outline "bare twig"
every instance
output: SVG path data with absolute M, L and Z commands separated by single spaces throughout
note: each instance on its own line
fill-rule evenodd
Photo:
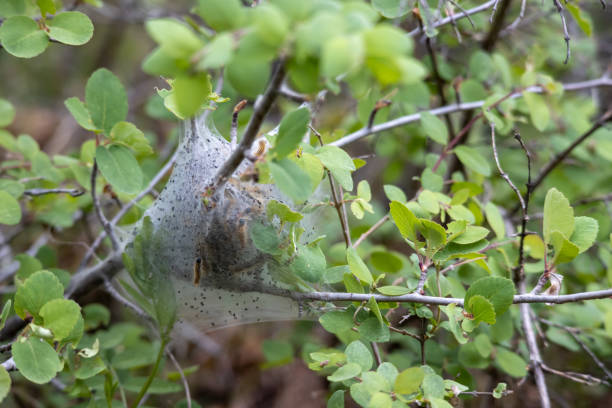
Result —
M 235 149 L 218 171 L 214 178 L 212 183 L 207 189 L 207 194 L 212 195 L 225 185 L 225 184 L 242 162 L 258 134 L 259 130 L 276 97 L 285 76 L 285 61 L 282 59 L 277 62 L 277 66 L 275 71 L 266 90 L 261 98 L 256 104 L 253 113 L 245 131 L 242 139 Z
M 428 274 L 429 264 L 424 264 L 420 262 L 419 261 L 420 275 L 419 280 L 417 284 L 417 286 L 414 292 L 412 293 L 416 294 L 420 294 L 423 295 L 424 293 L 424 287 L 426 280 Z
M 564 63 L 565 64 L 569 63 L 570 53 L 570 38 L 565 17 L 563 11 L 563 7 L 559 0 L 552 0 L 555 7 L 560 16 L 563 28 L 564 38 L 566 45 L 566 57 Z
M 114 227 L 128 211 L 149 193 L 165 176 L 167 172 L 171 169 L 175 162 L 177 157 L 177 150 L 173 155 L 157 174 L 153 177 L 147 186 L 133 199 L 122 207 L 112 219 L 109 224 Z M 96 250 L 106 236 L 107 236 L 106 231 L 102 231 L 96 238 L 83 258 L 79 267 L 79 271 L 83 269 L 94 255 Z
M 602 385 L 610 386 L 609 382 L 593 376 L 592 375 L 574 372 L 568 371 L 563 371 L 551 368 L 551 367 L 545 364 L 542 364 L 542 369 L 547 372 L 570 380 L 579 383 L 584 384 L 589 386 Z
M 406 330 L 397 328 L 392 326 L 389 326 L 389 329 L 394 332 L 411 337 L 415 339 L 420 341 L 420 336 L 417 335 Z
M 110 238 L 112 246 L 114 250 L 118 250 L 119 246 L 118 240 L 114 232 L 113 226 L 109 222 L 103 213 L 100 204 L 99 199 L 96 192 L 96 181 L 98 170 L 97 162 L 94 158 L 94 161 L 91 176 L 91 192 L 94 210 L 96 215 L 102 226 L 106 234 Z
M 367 126 L 367 128 L 371 129 L 374 123 L 375 117 L 379 110 L 390 105 L 391 101 L 387 99 L 382 99 L 378 101 L 377 101 L 369 116 Z
M 571 327 L 556 323 L 546 319 L 540 318 L 538 320 L 543 323 L 547 325 L 556 327 L 564 330 L 568 332 L 573 338 L 583 349 L 592 359 L 595 363 L 605 374 L 608 379 L 612 381 L 612 372 L 595 354 L 585 343 L 578 335 L 582 330 Z
M 532 191 L 533 190 L 538 187 L 549 173 L 565 159 L 573 150 L 587 139 L 608 121 L 612 118 L 612 108 L 606 111 L 593 125 L 590 129 L 577 139 L 574 142 L 545 165 L 531 186 Z
M 597 202 L 607 202 L 612 201 L 612 193 L 603 196 L 591 197 L 585 198 L 580 200 L 575 203 L 576 206 L 584 205 Z
M 236 147 L 237 143 L 238 121 L 238 117 L 239 113 L 243 110 L 247 103 L 247 100 L 241 100 L 233 109 L 232 119 L 230 133 L 230 145 L 232 152 Z
M 527 232 L 526 229 L 526 225 L 529 218 L 528 212 L 530 199 L 532 190 L 533 189 L 531 181 L 531 155 L 523 141 L 517 129 L 515 129 L 514 134 L 515 139 L 518 141 L 525 154 L 527 161 L 527 166 L 528 174 L 527 178 L 526 191 L 524 198 L 524 206 L 522 214 L 519 248 L 519 256 L 517 268 L 518 272 L 518 279 L 524 279 L 524 243 Z
M 186 400 L 187 408 L 191 408 L 192 404 L 189 385 L 182 368 L 178 362 L 173 354 L 166 348 L 166 354 L 170 359 L 177 370 L 181 378 L 184 387 Z
M 478 258 L 468 259 L 461 261 L 457 262 L 446 267 L 438 272 L 442 275 L 443 275 L 451 271 L 460 266 L 480 260 L 483 260 L 487 258 L 483 256 Z
M 530 312 L 530 304 L 521 304 L 519 308 L 525 337 L 529 352 L 530 360 L 541 401 L 542 408 L 551 408 L 550 400 L 542 366 L 543 365 L 536 337 L 531 323 Z M 523 278 L 519 284 L 519 293 L 525 293 L 525 283 Z
M 397 127 L 402 126 L 418 121 L 421 117 L 421 113 L 416 113 L 404 116 L 376 125 L 369 129 L 365 127 L 355 132 L 349 134 L 331 143 L 331 145 L 340 147 L 361 139 L 367 136 L 389 130 Z M 485 100 L 473 102 L 454 104 L 436 108 L 426 111 L 436 116 L 455 112 L 468 111 L 480 108 L 484 105 Z M 603 77 L 597 79 L 565 84 L 561 85 L 565 91 L 575 91 L 597 87 L 612 86 L 612 78 Z M 541 93 L 545 92 L 544 88 L 540 86 L 532 86 L 523 90 L 523 92 Z M 522 97 L 522 91 L 516 91 L 510 95 L 510 99 Z
M 344 201 L 339 199 L 336 189 L 336 184 L 330 171 L 326 170 L 330 186 L 332 198 L 340 221 L 343 234 L 345 242 L 347 248 L 352 246 L 351 242 L 349 226 L 345 208 Z M 321 135 L 313 126 L 309 126 L 310 130 L 316 135 L 321 146 L 323 146 L 323 140 Z M 342 191 L 341 186 L 340 188 L 340 193 Z M 342 193 L 340 195 L 342 198 Z
M 387 214 L 378 221 L 358 238 L 353 244 L 353 248 L 356 248 L 358 246 L 366 239 L 375 231 L 379 228 L 388 220 L 389 220 L 390 216 L 391 215 Z
M 372 348 L 375 359 L 377 364 L 375 365 L 379 366 L 381 365 L 383 361 L 382 360 L 379 348 L 377 343 L 373 341 L 369 343 L 370 344 Z
M 520 11 L 518 17 L 504 30 L 514 30 L 519 24 L 523 19 L 524 17 L 526 6 L 526 0 L 521 0 L 521 6 Z
M 462 307 L 464 299 L 460 298 L 452 298 L 420 295 L 415 293 L 398 296 L 388 296 L 376 294 L 364 294 L 337 292 L 285 292 L 284 295 L 299 300 L 340 301 L 355 301 L 359 302 L 366 301 L 373 297 L 378 302 L 391 302 L 414 303 L 442 305 L 456 304 Z M 545 303 L 562 304 L 595 299 L 612 298 L 612 289 L 606 289 L 597 291 L 583 292 L 565 295 L 545 295 L 523 294 L 515 295 L 513 299 L 513 304 L 534 303 Z
M 462 18 L 485 11 L 491 8 L 498 0 L 490 0 L 476 7 L 466 10 L 460 15 L 454 16 L 450 16 L 437 21 L 432 24 L 434 28 L 435 28 L 452 23 L 455 20 Z M 416 28 L 407 34 L 413 37 L 417 35 L 421 32 L 420 28 Z
M 76 189 L 61 188 L 49 189 L 33 188 L 35 189 L 29 189 L 25 190 L 23 194 L 29 196 L 39 196 L 49 194 L 67 194 L 73 197 L 77 197 L 82 195 L 86 192 L 84 190 Z

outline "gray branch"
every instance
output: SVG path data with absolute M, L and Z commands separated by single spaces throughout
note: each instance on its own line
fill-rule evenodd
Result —
M 361 139 L 372 134 L 375 134 L 418 121 L 421 117 L 421 113 L 416 113 L 404 116 L 368 128 L 367 126 L 357 131 L 347 135 L 331 143 L 331 145 L 340 147 Z M 453 104 L 436 108 L 426 111 L 435 116 L 443 115 L 455 112 L 474 110 L 480 108 L 484 105 L 485 100 L 466 103 Z M 603 77 L 597 79 L 579 82 L 564 84 L 562 86 L 565 91 L 573 91 L 597 87 L 612 86 L 612 78 Z M 540 86 L 532 86 L 525 89 L 514 92 L 510 97 L 510 99 L 520 98 L 524 92 L 543 93 L 544 89 Z

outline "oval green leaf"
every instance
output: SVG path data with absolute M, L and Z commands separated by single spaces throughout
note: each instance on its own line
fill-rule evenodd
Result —
M 50 382 L 62 368 L 62 364 L 60 361 L 56 351 L 45 341 L 39 338 L 33 336 L 26 339 L 22 337 L 14 343 L 12 347 L 12 354 L 16 366 L 24 377 L 32 382 L 39 384 L 44 384 Z
M 22 213 L 21 212 L 21 208 L 17 200 L 10 194 L 4 190 L 0 190 L 0 224 L 13 225 L 18 224 L 21 220 Z
M 92 38 L 94 29 L 93 24 L 87 15 L 77 11 L 70 11 L 57 14 L 53 19 L 47 21 L 47 26 L 49 29 L 48 35 L 52 39 L 68 45 L 81 45 L 86 43 Z
M 6 19 L 0 28 L 0 41 L 4 49 L 11 54 L 17 57 L 24 58 L 32 58 L 44 52 L 48 45 L 49 40 L 46 33 L 42 30 L 34 20 L 25 16 L 14 16 Z
M 138 163 L 129 149 L 123 146 L 117 145 L 112 145 L 109 147 L 99 146 L 96 150 L 96 162 L 101 173 L 116 191 L 130 194 L 137 193 L 142 188 L 143 178 L 142 172 Z

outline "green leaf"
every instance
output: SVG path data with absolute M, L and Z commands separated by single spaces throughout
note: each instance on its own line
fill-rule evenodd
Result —
M 65 100 L 64 104 L 78 124 L 85 129 L 91 131 L 98 131 L 91 118 L 91 116 L 84 103 L 76 97 L 72 97 Z
M 380 322 L 378 317 L 373 316 L 368 318 L 358 327 L 358 331 L 362 339 L 367 341 L 380 342 L 385 342 L 389 341 L 390 335 L 389 329 L 387 325 Z
M 514 377 L 524 377 L 527 373 L 527 363 L 517 354 L 511 351 L 501 347 L 498 347 L 496 351 L 496 362 L 503 371 Z
M 442 190 L 444 183 L 442 176 L 433 172 L 431 168 L 425 168 L 421 175 L 421 184 L 424 189 L 433 191 L 438 192 Z
M 5 303 L 2 309 L 0 316 L 0 331 L 4 328 L 6 321 L 10 313 L 12 304 L 12 300 L 8 299 Z
M 22 215 L 20 206 L 18 202 L 12 195 L 5 191 L 0 190 L 0 224 L 10 225 L 14 225 L 18 224 L 21 220 Z
M 422 112 L 420 118 L 421 124 L 425 131 L 426 135 L 436 142 L 444 146 L 448 143 L 448 131 L 444 122 L 437 117 L 428 112 Z
M 382 294 L 388 296 L 399 296 L 411 293 L 411 291 L 409 288 L 400 286 L 384 286 L 380 287 L 377 287 L 376 290 Z
M 97 303 L 91 303 L 83 307 L 83 311 L 85 327 L 86 330 L 89 330 L 97 328 L 100 326 L 107 326 L 110 322 L 110 311 L 104 305 Z
M 8 17 L 25 14 L 26 8 L 25 0 L 4 0 L 0 2 L 0 17 Z
M 352 35 L 354 36 L 339 36 L 329 39 L 323 44 L 321 56 L 321 74 L 330 79 L 335 79 L 339 76 L 347 73 L 358 67 L 363 62 L 364 46 L 361 37 Z
M 111 130 L 109 137 L 113 142 L 124 145 L 132 149 L 136 155 L 146 155 L 153 154 L 153 149 L 151 148 L 149 140 L 145 137 L 144 133 L 133 124 L 129 122 L 122 121 L 115 124 Z
M 590 217 L 582 216 L 574 218 L 574 230 L 571 236 L 571 242 L 577 246 L 580 254 L 589 249 L 593 244 L 597 236 L 599 230 L 598 221 Z
M 428 399 L 437 398 L 444 398 L 445 387 L 443 378 L 436 374 L 427 374 L 424 378 L 421 387 L 422 387 L 424 396 Z
M 25 320 L 27 311 L 36 318 L 39 316 L 39 312 L 46 303 L 54 299 L 59 299 L 63 298 L 64 287 L 56 276 L 52 272 L 45 270 L 36 272 L 26 279 L 22 285 L 18 287 L 15 297 L 15 303 L 14 308 L 17 315 Z
M 362 371 L 360 365 L 355 363 L 348 363 L 339 368 L 331 375 L 327 377 L 328 381 L 333 382 L 339 382 L 351 379 L 359 375 Z
M 438 196 L 434 192 L 427 190 L 423 190 L 419 195 L 417 199 L 418 203 L 427 211 L 432 214 L 437 214 L 440 210 L 440 206 L 438 200 Z
M 2 402 L 8 394 L 10 390 L 11 384 L 11 378 L 10 376 L 4 367 L 5 366 L 0 366 L 0 402 Z
M 74 369 L 74 374 L 75 378 L 83 380 L 90 378 L 98 374 L 106 369 L 104 362 L 99 355 L 91 358 L 75 358 Z
M 477 226 L 468 225 L 463 233 L 461 233 L 458 237 L 453 240 L 454 243 L 459 244 L 470 244 L 479 241 L 484 238 L 488 235 L 490 231 L 486 228 Z
M 195 76 L 178 76 L 172 83 L 173 88 L 172 97 L 175 104 L 178 116 L 182 118 L 188 118 L 194 115 L 200 111 L 205 103 L 209 100 L 212 90 L 212 86 L 210 82 L 210 78 L 207 73 L 202 73 Z
M 348 331 L 353 327 L 354 323 L 352 317 L 352 313 L 345 311 L 331 311 L 322 315 L 319 319 L 320 324 L 322 325 L 325 330 L 331 333 L 336 334 Z
M 383 272 L 390 273 L 395 273 L 399 272 L 402 268 L 403 264 L 402 260 L 398 256 L 391 252 L 385 251 L 376 251 L 371 254 L 370 259 L 373 266 L 377 269 Z
M 327 403 L 326 408 L 344 408 L 344 395 L 345 391 L 343 390 L 336 390 L 331 396 L 328 400 Z
M 316 155 L 321 161 L 326 168 L 330 171 L 332 175 L 346 191 L 353 191 L 353 182 L 351 172 L 356 170 L 353 160 L 350 157 L 344 150 L 338 147 L 326 145 L 320 148 Z
M 349 344 L 346 348 L 344 352 L 346 356 L 348 363 L 354 363 L 358 364 L 363 372 L 365 372 L 371 369 L 374 362 L 372 355 L 369 349 L 359 340 L 355 340 Z
M 88 16 L 78 11 L 70 11 L 56 14 L 53 19 L 47 21 L 47 26 L 49 29 L 48 34 L 51 39 L 70 45 L 81 45 L 87 43 L 93 36 L 94 27 Z
M 36 2 L 41 12 L 42 17 L 45 18 L 47 14 L 55 14 L 57 11 L 56 6 L 54 0 L 36 0 Z
M 448 322 L 442 322 L 442 327 L 444 327 L 452 333 L 459 344 L 465 344 L 468 339 L 464 335 L 459 322 L 463 319 L 463 315 L 461 310 L 454 303 L 447 306 L 441 306 L 440 309 L 446 314 L 448 318 Z
M 108 135 L 114 125 L 118 122 L 125 120 L 128 110 L 128 106 L 127 95 L 125 89 L 117 77 L 110 71 L 104 68 L 100 68 L 93 73 L 87 82 L 85 93 L 85 102 L 93 123 L 98 129 L 101 129 Z
M 232 29 L 240 26 L 244 17 L 245 11 L 240 1 L 241 0 L 198 0 L 198 4 L 196 11 L 207 24 L 216 31 L 223 31 Z
M 384 185 L 383 187 L 385 194 L 390 201 L 397 201 L 401 203 L 405 203 L 407 202 L 407 198 L 404 192 L 399 188 L 393 185 Z
M 7 99 L 0 98 L 0 127 L 9 126 L 13 121 L 16 113 L 14 107 Z
M 61 341 L 71 334 L 79 319 L 81 318 L 80 307 L 77 303 L 71 300 L 63 299 L 54 299 L 44 304 L 39 313 L 44 322 L 44 327 L 51 330 L 54 336 L 54 340 Z
M 591 22 L 589 18 L 582 15 L 580 7 L 576 4 L 568 2 L 565 5 L 575 20 L 578 25 L 585 34 L 590 37 L 592 36 L 592 26 Z
M 96 162 L 101 173 L 116 191 L 131 194 L 139 192 L 142 187 L 143 179 L 143 175 L 138 163 L 129 149 L 120 145 L 111 145 L 110 147 L 100 146 L 96 147 Z
M 300 246 L 298 249 L 297 255 L 291 265 L 291 269 L 301 278 L 308 282 L 316 283 L 320 281 L 325 273 L 326 269 L 326 259 L 321 249 L 317 246 L 313 247 L 307 246 Z
M 262 368 L 268 368 L 282 365 L 290 363 L 293 359 L 294 353 L 292 345 L 288 341 L 272 340 L 264 340 L 262 347 L 262 351 L 266 360 L 266 364 L 263 364 Z
M 228 63 L 232 56 L 234 45 L 234 39 L 230 33 L 224 33 L 216 36 L 204 49 L 204 56 L 197 66 L 200 70 L 215 69 L 220 68 Z
M 401 394 L 412 394 L 417 392 L 423 381 L 425 377 L 425 371 L 420 367 L 411 367 L 399 373 L 395 381 L 394 386 L 394 392 Z
M 373 278 L 367 266 L 359 256 L 354 248 L 348 247 L 346 251 L 347 262 L 350 268 L 352 273 L 359 279 L 369 285 L 373 284 Z
M 276 138 L 275 145 L 272 151 L 282 158 L 288 155 L 294 151 L 302 140 L 305 134 L 308 129 L 308 125 L 310 121 L 310 111 L 305 107 L 293 111 L 284 116 L 280 124 L 278 134 Z
M 19 338 L 12 346 L 12 354 L 16 366 L 24 377 L 30 381 L 39 384 L 49 383 L 63 367 L 56 351 L 45 340 L 32 336 L 28 338 Z
M 404 15 L 410 11 L 410 6 L 409 2 L 401 0 L 372 0 L 372 7 L 380 13 L 387 18 L 395 18 L 400 17 Z
M 470 300 L 473 296 L 480 295 L 490 302 L 494 306 L 495 315 L 502 315 L 509 307 L 512 304 L 515 291 L 514 285 L 510 279 L 498 277 L 484 277 L 474 282 L 469 288 L 465 296 L 464 303 L 468 312 L 473 313 L 469 306 L 470 304 Z
M 300 221 L 303 217 L 302 213 L 292 211 L 290 207 L 278 201 L 274 200 L 270 200 L 267 205 L 266 209 L 267 217 L 271 222 L 275 215 L 278 217 L 281 222 L 296 222 Z
M 573 260 L 579 253 L 579 248 L 559 232 L 557 231 L 552 231 L 551 235 L 551 239 L 554 250 L 554 258 L 552 262 L 553 264 L 557 264 L 569 262 Z
M 554 188 L 551 188 L 547 193 L 544 204 L 543 215 L 543 228 L 544 242 L 547 244 L 551 242 L 551 233 L 554 231 L 558 231 L 566 238 L 570 238 L 574 230 L 574 212 L 567 199 L 561 192 Z
M 270 66 L 269 62 L 260 58 L 252 58 L 245 56 L 235 55 L 228 63 L 225 69 L 225 73 L 230 84 L 241 94 L 249 98 L 255 98 L 260 94 L 264 92 L 266 84 L 270 75 Z
M 479 152 L 474 149 L 470 147 L 462 145 L 454 148 L 454 152 L 463 165 L 472 170 L 488 178 L 491 174 L 491 169 L 489 163 Z
M 420 231 L 423 236 L 426 240 L 429 251 L 435 251 L 437 250 L 446 244 L 446 232 L 443 227 L 439 224 L 433 221 L 425 219 L 419 219 L 421 226 Z
M 403 237 L 415 242 L 417 241 L 417 235 L 419 223 L 418 219 L 416 217 L 405 205 L 398 201 L 392 201 L 390 204 L 390 214 L 395 224 Z
M 473 318 L 474 324 L 476 325 L 480 322 L 484 322 L 490 324 L 495 324 L 496 320 L 496 314 L 493 307 L 492 303 L 490 302 L 484 297 L 480 295 L 473 295 L 470 299 L 467 309 L 471 311 Z
M 170 18 L 150 20 L 146 22 L 146 30 L 156 43 L 158 43 L 163 53 L 174 58 L 188 58 L 203 47 L 204 43 L 194 32 L 188 25 Z
M 250 228 L 250 236 L 257 249 L 265 253 L 274 255 L 280 253 L 280 249 L 279 247 L 281 243 L 280 239 L 275 229 L 272 225 L 266 225 L 260 222 L 255 222 Z
M 550 112 L 545 100 L 543 96 L 530 92 L 523 92 L 523 98 L 527 106 L 531 120 L 531 121 L 536 129 L 541 132 L 545 130 L 550 120 Z
M 6 19 L 0 27 L 0 41 L 4 49 L 11 54 L 17 57 L 24 58 L 32 58 L 44 52 L 48 45 L 49 40 L 46 34 L 33 19 L 25 16 L 13 16 Z
M 301 203 L 307 200 L 311 193 L 310 178 L 297 164 L 289 159 L 286 158 L 279 161 L 272 161 L 268 163 L 271 175 L 279 189 L 296 203 Z
M 494 232 L 495 232 L 497 239 L 501 239 L 505 238 L 505 225 L 502 217 L 498 207 L 492 202 L 488 202 L 485 207 L 485 213 L 487 221 Z
M 524 244 L 525 248 L 527 249 L 530 256 L 535 259 L 543 259 L 545 255 L 546 251 L 546 247 L 543 240 L 539 236 L 534 234 L 530 234 L 525 237 Z

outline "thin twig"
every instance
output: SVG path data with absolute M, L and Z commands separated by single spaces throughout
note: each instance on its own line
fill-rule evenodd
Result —
M 173 353 L 166 349 L 166 354 L 170 359 L 177 370 L 181 378 L 184 387 L 186 400 L 187 408 L 191 408 L 192 404 L 189 385 L 183 370 L 173 354 Z
M 441 270 L 440 271 L 439 273 L 443 275 L 451 271 L 460 266 L 474 262 L 479 260 L 483 260 L 487 258 L 485 257 L 478 257 L 480 258 L 476 258 L 464 260 L 450 265 Z
M 592 359 L 595 363 L 605 374 L 608 379 L 612 381 L 612 372 L 595 354 L 580 338 L 578 335 L 582 330 L 578 329 L 553 322 L 547 319 L 539 318 L 538 320 L 543 323 L 548 325 L 563 329 L 569 333 L 573 338 L 583 349 Z
M 242 162 L 246 154 L 250 149 L 258 134 L 260 128 L 264 120 L 272 106 L 278 94 L 278 90 L 282 83 L 285 76 L 285 63 L 284 59 L 280 59 L 277 63 L 276 69 L 265 92 L 261 98 L 256 104 L 253 113 L 242 138 L 242 139 L 236 148 L 218 171 L 214 178 L 212 183 L 207 189 L 206 193 L 210 195 L 215 194 L 229 179 Z
M 389 329 L 394 332 L 411 337 L 415 339 L 420 341 L 420 336 L 417 335 L 406 330 L 397 328 L 392 326 L 389 326 Z
M 381 365 L 383 361 L 382 360 L 379 348 L 377 343 L 373 341 L 371 341 L 370 344 L 372 348 L 375 359 L 377 364 L 375 365 L 379 366 Z
M 545 165 L 532 185 L 531 189 L 533 190 L 538 187 L 550 172 L 557 166 L 578 146 L 582 143 L 600 128 L 609 120 L 612 118 L 612 108 L 606 111 L 593 125 L 590 129 L 577 139 L 574 142 Z
M 542 408 L 551 408 L 550 400 L 542 366 L 542 360 L 536 338 L 531 321 L 530 314 L 530 304 L 521 304 L 519 308 L 525 337 L 530 358 L 530 360 L 541 401 Z M 523 278 L 519 283 L 519 293 L 525 293 L 525 282 Z
M 61 188 L 49 189 L 33 188 L 35 189 L 29 189 L 25 190 L 23 194 L 29 196 L 39 196 L 49 194 L 67 194 L 73 197 L 77 197 L 82 195 L 86 192 L 84 190 L 76 189 Z
M 380 99 L 382 100 L 377 101 L 369 116 L 367 126 L 368 129 L 371 129 L 374 123 L 375 117 L 379 110 L 390 105 L 391 104 L 391 100 L 385 99 Z
M 119 250 L 119 242 L 114 232 L 113 226 L 109 222 L 102 212 L 100 204 L 99 199 L 96 192 L 96 181 L 98 170 L 97 161 L 94 159 L 91 177 L 91 192 L 94 210 L 96 215 L 102 226 L 106 234 L 110 238 L 112 246 L 114 250 Z
M 485 11 L 491 8 L 495 4 L 497 0 L 490 0 L 480 5 L 465 11 L 460 15 L 447 17 L 433 23 L 432 26 L 435 28 L 452 23 L 455 20 L 462 18 Z M 421 31 L 420 28 L 416 28 L 407 34 L 413 37 L 418 35 Z
M 524 244 L 527 233 L 526 229 L 526 225 L 529 218 L 528 212 L 530 199 L 533 187 L 531 181 L 531 155 L 523 141 L 517 129 L 515 129 L 514 134 L 515 139 L 518 141 L 525 154 L 527 161 L 527 168 L 528 172 L 525 195 L 523 200 L 524 206 L 522 214 L 521 227 L 519 246 L 519 255 L 517 269 L 518 273 L 516 275 L 519 280 L 524 279 L 524 264 L 525 260 L 524 255 Z
M 122 207 L 112 219 L 110 224 L 113 228 L 129 210 L 153 190 L 156 185 L 164 178 L 166 174 L 173 166 L 178 156 L 178 149 L 164 166 L 158 172 L 151 180 L 147 186 L 133 199 Z M 106 236 L 107 236 L 106 231 L 102 231 L 96 238 L 80 263 L 79 270 L 83 269 L 94 255 L 96 250 Z
M 570 380 L 579 383 L 584 384 L 589 386 L 602 385 L 610 386 L 610 383 L 608 381 L 600 379 L 591 375 L 587 374 L 580 373 L 568 371 L 563 371 L 551 368 L 551 367 L 545 364 L 542 364 L 542 369 L 547 372 Z
M 412 123 L 421 119 L 421 113 L 412 114 L 393 119 L 383 123 L 374 126 L 370 129 L 366 127 L 349 134 L 331 143 L 331 145 L 340 147 L 361 139 L 367 136 L 385 131 Z M 483 99 L 481 101 L 453 104 L 424 111 L 436 116 L 455 112 L 468 111 L 480 108 L 486 103 Z M 612 86 L 612 78 L 603 77 L 597 79 L 565 84 L 561 85 L 565 91 L 573 91 L 597 87 Z M 522 91 L 517 91 L 511 94 L 509 98 L 512 99 L 522 97 L 523 92 L 541 93 L 545 92 L 544 88 L 540 86 L 531 86 Z
M 330 171 L 326 168 L 327 176 L 329 181 L 333 202 L 339 218 L 345 242 L 347 248 L 352 246 L 351 242 L 350 233 L 349 227 L 343 200 L 339 200 L 336 190 L 336 184 Z M 309 126 L 310 130 L 316 135 L 321 146 L 324 145 L 322 137 L 320 133 L 313 127 Z M 341 186 L 339 191 L 342 191 Z
M 569 63 L 570 53 L 570 38 L 565 17 L 563 11 L 563 7 L 559 0 L 552 0 L 555 7 L 560 16 L 563 28 L 564 38 L 566 45 L 566 57 L 564 63 L 565 64 Z
M 597 202 L 607 202 L 612 201 L 612 193 L 602 196 L 585 198 L 578 201 L 573 205 L 577 206 L 584 205 Z
M 524 17 L 526 6 L 526 0 L 521 0 L 521 6 L 520 11 L 518 17 L 504 30 L 514 30 L 519 24 L 523 19 Z
M 237 143 L 238 121 L 238 117 L 239 113 L 243 110 L 247 103 L 247 100 L 241 100 L 233 109 L 232 119 L 230 133 L 230 147 L 232 151 L 236 148 Z
M 387 214 L 378 221 L 358 238 L 353 244 L 353 248 L 357 247 L 375 231 L 379 228 L 388 220 L 389 220 L 390 216 L 391 215 Z

